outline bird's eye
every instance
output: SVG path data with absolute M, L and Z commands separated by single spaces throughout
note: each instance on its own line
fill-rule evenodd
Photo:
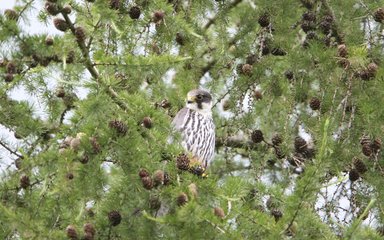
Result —
M 198 100 L 202 100 L 203 98 L 203 96 L 201 95 L 197 95 L 196 98 Z

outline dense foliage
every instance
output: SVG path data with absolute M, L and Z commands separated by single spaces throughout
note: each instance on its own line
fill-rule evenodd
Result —
M 381 141 L 384 131 L 384 109 L 380 106 L 384 98 L 383 42 L 384 3 L 380 1 L 283 0 L 279 1 L 229 0 L 208 1 L 170 0 L 18 0 L 16 8 L 3 11 L 0 16 L 0 111 L 0 121 L 3 131 L 0 143 L 2 152 L 0 202 L 0 239 L 338 239 L 380 239 L 384 234 L 384 162 Z M 170 126 L 171 119 L 184 104 L 187 91 L 200 87 L 208 89 L 215 98 L 214 115 L 217 139 L 215 160 L 208 170 L 208 178 L 189 170 L 188 160 Z M 32 16 L 56 30 L 39 33 L 26 31 Z M 32 100 L 15 99 L 15 92 L 22 92 Z

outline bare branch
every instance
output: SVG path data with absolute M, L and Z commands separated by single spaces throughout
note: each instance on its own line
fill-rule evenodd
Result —
M 100 80 L 100 76 L 95 66 L 92 62 L 90 57 L 89 48 L 90 46 L 87 47 L 84 41 L 81 41 L 77 40 L 78 47 L 79 47 L 82 53 L 83 57 L 85 61 L 84 62 L 85 66 L 95 80 L 106 87 L 106 91 L 108 95 L 112 98 L 117 105 L 124 110 L 129 110 L 128 106 L 125 102 L 121 100 L 117 93 L 116 93 L 112 87 L 108 87 L 102 82 Z M 62 13 L 62 15 L 67 23 L 73 35 L 75 35 L 75 27 L 69 17 L 66 13 Z
M 15 155 L 20 158 L 24 158 L 23 156 L 15 151 L 14 151 L 4 143 L 5 142 L 0 141 L 0 145 L 3 147 L 9 152 L 14 155 Z
M 229 5 L 225 7 L 225 9 L 219 13 L 214 16 L 213 18 L 209 19 L 208 23 L 204 26 L 204 30 L 206 30 L 213 24 L 214 24 L 218 17 L 224 13 L 228 12 L 229 11 L 233 8 L 235 8 L 238 4 L 242 2 L 242 0 L 236 0 L 230 3 L 229 4 Z

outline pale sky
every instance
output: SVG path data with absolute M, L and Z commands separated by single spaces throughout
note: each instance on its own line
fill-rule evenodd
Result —
M 53 24 L 46 25 L 38 21 L 36 17 L 37 12 L 30 13 L 28 18 L 29 22 L 21 22 L 21 26 L 30 34 L 43 33 L 41 34 L 59 35 L 64 34 L 54 28 Z M 18 100 L 26 100 L 32 103 L 36 108 L 37 113 L 44 114 L 42 108 L 43 108 L 36 99 L 30 96 L 22 89 L 17 88 L 8 95 L 13 99 Z M 13 133 L 1 125 L 0 126 L 0 139 L 5 142 L 9 144 L 13 149 L 17 149 L 17 146 L 22 143 L 14 137 Z M 16 157 L 3 149 L 0 145 L 0 177 L 3 171 L 5 171 L 7 167 Z M 3 13 L 5 9 L 13 8 L 18 1 L 16 0 L 0 0 L 0 12 Z M 44 1 L 38 1 L 34 3 L 36 9 L 44 9 L 41 5 Z M 346 199 L 341 199 L 340 205 L 347 208 L 349 203 Z M 310 138 L 303 129 L 300 129 L 302 137 L 306 139 Z M 80 93 L 80 98 L 85 96 L 86 94 L 85 90 L 78 89 L 77 93 Z M 325 199 L 319 198 L 317 202 L 317 207 L 325 203 Z M 334 185 L 330 184 L 327 190 L 331 192 L 336 191 L 333 189 Z M 369 224 L 369 218 L 363 222 L 366 224 Z M 348 181 L 346 177 L 345 177 L 344 181 Z M 324 215 L 320 212 L 320 216 Z M 373 218 L 372 214 L 369 215 Z M 1 42 L 0 44 L 0 50 L 1 48 Z M 325 188 L 321 189 L 324 191 Z

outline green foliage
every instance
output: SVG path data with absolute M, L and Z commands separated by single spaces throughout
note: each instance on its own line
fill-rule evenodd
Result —
M 384 98 L 382 29 L 384 17 L 380 23 L 380 1 L 337 1 L 315 0 L 257 1 L 226 0 L 220 1 L 145 1 L 98 0 L 92 1 L 52 1 L 62 13 L 52 17 L 44 7 L 45 1 L 20 1 L 13 11 L 4 11 L 0 16 L 0 123 L 5 135 L 1 138 L 0 239 L 67 239 L 75 231 L 79 239 L 382 239 L 384 224 L 383 156 L 381 149 L 384 113 L 381 103 Z M 171 128 L 170 121 L 184 105 L 187 91 L 199 87 L 209 89 L 215 99 L 213 113 L 216 126 L 216 155 L 204 178 L 177 168 L 176 159 L 183 151 L 179 143 L 180 137 Z M 44 24 L 54 26 L 53 18 L 63 19 L 69 27 L 65 32 L 55 31 L 52 35 L 28 33 L 23 23 L 29 20 L 30 13 Z M 355 159 L 360 159 L 368 171 L 360 173 L 355 182 L 348 173 L 357 168 Z M 263 132 L 263 141 L 255 144 L 250 137 L 254 129 Z M 37 101 L 17 100 L 14 94 L 20 90 Z M 132 19 L 130 9 L 134 6 L 140 8 L 140 18 Z M 70 15 L 61 9 L 68 4 L 72 9 Z M 116 219 L 116 211 L 121 215 L 121 223 Z M 277 134 L 282 142 L 272 140 Z

